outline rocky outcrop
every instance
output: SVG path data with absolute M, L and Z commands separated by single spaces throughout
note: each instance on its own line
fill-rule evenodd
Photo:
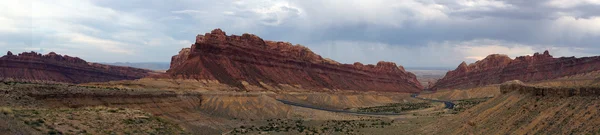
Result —
M 181 50 L 178 55 L 173 56 L 171 60 L 171 63 L 170 68 L 173 68 L 181 65 L 186 60 L 187 60 L 188 57 L 186 56 L 189 56 L 190 52 L 190 48 L 185 48 Z
M 600 70 L 600 56 L 576 58 L 574 57 L 569 57 L 553 58 L 547 50 L 542 54 L 536 53 L 532 56 L 522 56 L 512 59 L 505 55 L 494 54 L 489 56 L 484 59 L 468 65 L 463 62 L 454 70 L 447 73 L 445 77 L 439 80 L 431 89 L 462 88 L 469 88 L 493 84 L 498 84 L 512 80 L 520 80 L 524 82 L 532 82 L 553 79 L 561 77 L 574 75 L 583 73 L 587 73 Z
M 375 65 L 364 65 L 360 63 L 350 64 L 342 64 L 329 59 L 325 59 L 314 53 L 306 47 L 285 42 L 265 41 L 256 35 L 248 34 L 227 36 L 225 32 L 215 28 L 211 33 L 196 36 L 196 43 L 189 48 L 185 48 L 177 55 L 173 56 L 171 67 L 166 74 L 171 78 L 184 79 L 215 80 L 243 90 L 249 85 L 265 88 L 276 88 L 281 85 L 288 85 L 313 90 L 350 90 L 373 91 L 417 92 L 423 88 L 416 79 L 415 74 L 405 71 L 402 67 L 390 62 L 380 62 Z
M 60 55 L 53 52 L 45 55 L 39 54 L 35 52 L 26 52 L 16 55 L 14 55 L 9 51 L 6 56 L 0 57 L 0 80 L 29 81 L 54 82 L 75 83 L 100 82 L 119 80 L 127 80 L 138 79 L 149 75 L 151 71 L 147 70 L 127 67 L 112 66 L 94 63 L 89 63 L 84 60 L 77 57 L 65 56 Z
M 519 81 L 515 81 L 511 82 L 507 82 L 500 85 L 500 89 L 501 93 L 505 94 L 508 93 L 515 91 L 519 92 L 521 94 L 527 94 L 535 96 L 551 96 L 560 97 L 583 96 L 600 96 L 600 87 L 596 86 L 574 87 L 542 87 L 530 86 L 523 83 Z

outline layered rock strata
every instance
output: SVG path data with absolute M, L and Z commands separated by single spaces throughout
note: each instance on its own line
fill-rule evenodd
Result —
M 9 51 L 6 56 L 0 57 L 0 80 L 27 81 L 55 82 L 74 83 L 101 82 L 120 80 L 130 80 L 142 78 L 149 75 L 152 71 L 148 70 L 127 67 L 113 66 L 88 62 L 77 57 L 63 56 L 52 52 L 48 54 L 44 55 L 34 52 L 26 52 L 16 55 Z
M 513 82 L 509 83 L 505 83 L 501 85 L 500 84 L 500 89 L 501 93 L 505 94 L 508 93 L 515 91 L 519 92 L 521 94 L 527 94 L 535 96 L 551 96 L 560 97 L 583 96 L 600 96 L 600 87 L 596 86 L 571 87 L 544 87 L 530 86 L 523 83 L 516 83 Z
M 266 89 L 271 88 L 277 88 L 282 85 L 287 85 L 312 90 L 348 90 L 371 91 L 416 92 L 420 91 L 422 87 L 414 74 L 405 71 L 403 67 L 390 62 L 379 62 L 375 65 L 364 65 L 360 63 L 348 64 L 342 64 L 329 59 L 323 58 L 304 46 L 291 44 L 286 42 L 266 41 L 255 35 L 249 34 L 227 36 L 225 32 L 215 28 L 211 33 L 196 36 L 196 42 L 190 48 L 186 48 L 172 58 L 171 67 L 167 72 L 168 78 L 207 80 L 217 80 L 222 83 L 238 88 L 242 90 L 251 85 Z
M 554 58 L 547 50 L 542 54 L 536 53 L 532 56 L 522 56 L 512 59 L 505 55 L 494 54 L 488 56 L 484 59 L 468 65 L 464 62 L 459 65 L 455 70 L 447 72 L 444 78 L 440 79 L 431 89 L 444 89 L 465 88 L 469 88 L 494 84 L 499 84 L 507 81 L 516 80 L 520 80 L 524 82 L 532 82 L 548 80 L 568 76 L 596 71 L 600 70 L 600 56 L 576 58 L 574 57 L 568 57 Z

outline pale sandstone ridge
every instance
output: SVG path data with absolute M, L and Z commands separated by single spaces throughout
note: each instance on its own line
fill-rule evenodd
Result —
M 61 55 L 51 52 L 45 55 L 39 54 L 35 52 L 26 52 L 16 55 L 9 51 L 6 56 L 0 57 L 0 80 L 6 81 L 10 80 L 15 81 L 25 81 L 48 82 L 78 83 L 97 82 L 102 82 L 118 80 L 130 80 L 142 78 L 149 75 L 152 71 L 148 70 L 126 67 L 112 66 L 94 63 L 89 63 L 86 61 L 77 57 L 73 57 L 66 55 Z
M 569 76 L 583 73 L 587 73 L 600 70 L 600 56 L 576 58 L 574 57 L 569 57 L 553 58 L 547 50 L 542 54 L 536 53 L 532 56 L 522 56 L 512 59 L 505 55 L 495 54 L 489 55 L 484 59 L 468 65 L 464 62 L 459 65 L 455 70 L 447 72 L 446 76 L 438 81 L 431 89 L 443 89 L 470 88 L 494 84 L 498 84 L 512 80 L 520 80 L 524 82 L 531 82 L 548 80 L 566 76 Z
M 312 90 L 349 90 L 372 91 L 419 92 L 422 88 L 414 74 L 405 71 L 403 67 L 390 62 L 379 62 L 375 65 L 364 65 L 360 63 L 344 64 L 319 56 L 306 47 L 299 45 L 293 45 L 287 42 L 266 41 L 255 35 L 249 34 L 227 36 L 221 29 L 216 29 L 208 33 L 196 36 L 196 43 L 189 48 L 185 48 L 172 58 L 171 67 L 164 77 L 179 79 L 216 80 L 222 83 L 241 89 L 246 89 L 244 83 L 264 88 L 277 88 L 281 85 L 287 85 Z

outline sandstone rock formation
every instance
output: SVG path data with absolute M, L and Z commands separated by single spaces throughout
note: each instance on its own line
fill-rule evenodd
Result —
M 517 91 L 521 94 L 527 94 L 535 96 L 553 96 L 560 97 L 583 96 L 600 96 L 600 87 L 596 86 L 573 87 L 540 87 L 527 85 L 519 81 L 515 82 L 510 82 L 504 83 L 500 85 L 500 89 L 501 93 L 505 94 L 510 92 Z
M 6 56 L 0 57 L 0 80 L 32 81 L 53 82 L 76 83 L 99 82 L 103 82 L 117 80 L 128 80 L 137 79 L 150 75 L 148 74 L 152 71 L 148 70 L 126 67 L 112 66 L 94 63 L 89 63 L 84 60 L 77 57 L 64 56 L 51 52 L 45 55 L 39 54 L 35 52 L 26 52 L 16 55 L 14 55 L 9 51 Z
M 245 90 L 245 86 L 250 85 L 266 88 L 276 88 L 283 84 L 313 90 L 351 90 L 374 91 L 417 92 L 423 89 L 413 73 L 405 71 L 402 67 L 390 62 L 380 62 L 375 65 L 364 65 L 360 63 L 348 64 L 342 64 L 319 56 L 306 47 L 299 45 L 293 45 L 287 42 L 266 41 L 255 35 L 249 34 L 227 36 L 221 29 L 216 29 L 209 33 L 196 36 L 196 43 L 189 48 L 185 48 L 172 58 L 171 67 L 167 72 L 170 78 L 208 80 L 217 80 L 222 83 Z
M 446 76 L 438 81 L 431 89 L 459 88 L 469 88 L 493 84 L 498 84 L 512 80 L 520 80 L 524 82 L 531 82 L 547 80 L 567 76 L 596 71 L 600 70 L 600 56 L 576 58 L 574 57 L 569 57 L 553 58 L 547 50 L 542 54 L 536 53 L 532 56 L 522 56 L 518 57 L 514 60 L 505 55 L 494 54 L 488 56 L 484 59 L 468 65 L 464 62 L 459 65 L 455 70 L 447 72 Z

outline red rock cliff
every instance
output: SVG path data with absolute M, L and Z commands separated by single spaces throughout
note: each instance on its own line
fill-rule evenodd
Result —
M 89 63 L 79 58 L 59 55 L 53 52 L 44 55 L 33 52 L 26 52 L 16 55 L 14 55 L 9 51 L 6 56 L 0 57 L 0 80 L 13 79 L 23 81 L 44 81 L 55 82 L 76 83 L 99 82 L 118 80 L 127 80 L 138 79 L 147 76 L 152 71 L 148 70 L 126 67 L 112 66 L 94 63 Z
M 507 81 L 516 80 L 520 80 L 524 82 L 540 81 L 595 71 L 600 70 L 600 56 L 592 57 L 585 57 L 581 58 L 569 57 L 554 58 L 546 51 L 542 54 L 536 53 L 532 56 L 522 56 L 518 57 L 514 60 L 505 55 L 500 55 L 496 54 L 490 55 L 484 59 L 468 65 L 464 62 L 459 65 L 455 70 L 447 72 L 446 76 L 438 81 L 431 89 L 457 88 L 469 88 L 493 84 L 499 84 Z
M 280 84 L 299 85 L 303 88 L 307 89 L 322 90 L 323 88 L 345 90 L 412 92 L 419 92 L 423 88 L 416 79 L 415 75 L 390 62 L 380 62 L 375 65 L 365 65 L 358 63 L 352 64 L 341 64 L 332 60 L 323 58 L 304 46 L 291 44 L 286 42 L 265 41 L 256 35 L 248 34 L 227 36 L 225 32 L 217 28 L 210 33 L 197 36 L 196 41 L 190 48 L 186 48 L 172 58 L 171 67 L 167 72 L 172 78 L 187 79 L 198 79 L 217 80 L 222 83 L 245 90 L 242 80 L 252 85 L 263 87 L 267 85 L 275 88 Z

